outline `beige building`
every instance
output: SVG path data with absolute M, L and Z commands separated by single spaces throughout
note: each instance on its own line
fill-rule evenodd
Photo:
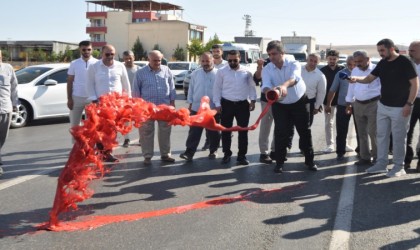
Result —
M 186 53 L 186 58 L 188 58 L 186 46 L 193 39 L 200 39 L 203 43 L 205 26 L 197 25 L 186 22 L 182 20 L 182 7 L 168 3 L 161 3 L 156 1 L 120 0 L 109 1 L 91 0 L 87 0 L 87 8 L 86 17 L 91 21 L 85 31 L 90 35 L 93 47 L 99 49 L 106 44 L 110 44 L 114 45 L 120 58 L 124 50 L 132 49 L 132 48 L 138 36 L 145 51 L 151 51 L 154 47 L 157 44 L 167 59 L 171 59 L 175 49 L 179 45 Z

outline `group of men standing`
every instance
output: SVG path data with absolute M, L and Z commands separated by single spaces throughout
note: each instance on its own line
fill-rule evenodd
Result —
M 365 51 L 357 51 L 347 58 L 346 67 L 337 65 L 338 51 L 332 50 L 327 53 L 328 65 L 318 70 L 319 57 L 315 54 L 309 54 L 306 66 L 301 67 L 299 63 L 287 57 L 281 41 L 271 41 L 267 47 L 268 61 L 258 60 L 258 68 L 254 75 L 242 65 L 239 51 L 232 50 L 227 53 L 227 62 L 222 57 L 222 48 L 219 44 L 212 47 L 212 53 L 204 52 L 199 59 L 202 67 L 192 72 L 187 101 L 191 115 L 198 113 L 202 96 L 210 97 L 210 107 L 218 112 L 213 118 L 226 128 L 232 127 L 234 118 L 238 126 L 248 127 L 250 112 L 254 110 L 257 97 L 255 82 L 261 81 L 261 108 L 267 105 L 266 93 L 274 91 L 280 96 L 273 104 L 269 113 L 262 119 L 259 137 L 260 162 L 269 164 L 276 160 L 274 172 L 281 173 L 291 144 L 295 127 L 299 135 L 299 149 L 305 157 L 304 163 L 309 170 L 317 171 L 318 167 L 314 160 L 314 153 L 311 130 L 313 116 L 323 111 L 325 115 L 326 153 L 337 152 L 337 160 L 343 160 L 345 153 L 350 150 L 347 141 L 350 118 L 353 113 L 357 132 L 359 160 L 354 164 L 371 166 L 365 171 L 369 173 L 387 173 L 387 177 L 402 176 L 413 159 L 412 139 L 414 127 L 420 118 L 420 96 L 418 75 L 420 70 L 420 42 L 413 42 L 409 47 L 410 56 L 416 65 L 406 57 L 399 55 L 393 42 L 389 39 L 383 39 L 376 45 L 382 59 L 376 66 L 370 62 L 369 57 Z M 106 45 L 102 48 L 101 61 L 92 57 L 92 45 L 88 40 L 79 43 L 81 58 L 72 61 L 68 71 L 67 94 L 71 126 L 80 125 L 85 105 L 98 102 L 100 96 L 111 92 L 124 93 L 131 97 L 138 97 L 157 105 L 163 104 L 175 106 L 175 88 L 173 75 L 167 66 L 161 65 L 163 54 L 155 49 L 148 54 L 149 65 L 140 68 L 134 64 L 134 55 L 132 51 L 123 52 L 124 64 L 113 59 L 117 52 L 112 45 Z M 170 136 L 172 127 L 161 121 L 147 121 L 139 128 L 144 164 L 150 164 L 154 153 L 154 135 L 156 122 L 161 161 L 172 162 Z M 16 78 L 12 69 L 8 64 L 0 63 L 0 94 L 8 101 L 0 106 L 0 150 L 7 135 L 11 113 L 17 106 Z M 207 130 L 206 134 L 209 140 L 210 158 L 215 160 L 221 137 L 223 152 L 222 164 L 229 163 L 233 154 L 231 147 L 232 133 Z M 191 126 L 186 143 L 186 150 L 179 157 L 192 161 L 200 140 L 203 128 Z M 238 131 L 238 142 L 237 165 L 247 165 L 248 131 Z M 388 172 L 388 147 L 392 137 L 394 167 Z M 271 149 L 269 154 L 269 135 L 273 120 L 275 125 Z M 103 152 L 105 161 L 118 161 L 110 152 Z M 333 122 L 336 112 L 336 149 L 334 149 Z M 123 146 L 127 148 L 131 141 L 126 135 Z M 97 148 L 101 149 L 102 145 L 98 141 Z M 420 163 L 416 168 L 420 172 Z

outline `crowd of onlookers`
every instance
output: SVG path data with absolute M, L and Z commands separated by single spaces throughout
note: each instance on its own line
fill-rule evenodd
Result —
M 337 153 L 337 161 L 342 161 L 346 152 L 356 151 L 359 158 L 355 165 L 368 167 L 366 173 L 387 173 L 388 178 L 405 175 L 414 156 L 412 141 L 414 127 L 420 118 L 420 96 L 418 75 L 420 71 L 420 42 L 416 41 L 409 46 L 409 58 L 400 54 L 391 39 L 383 39 L 377 43 L 377 50 L 382 59 L 377 65 L 370 62 L 370 57 L 366 51 L 358 50 L 348 57 L 345 66 L 338 65 L 339 51 L 329 50 L 326 55 L 327 66 L 317 69 L 320 59 L 317 54 L 310 54 L 303 65 L 285 55 L 284 47 L 280 41 L 271 41 L 267 47 L 268 60 L 259 59 L 257 71 L 253 74 L 245 66 L 240 64 L 240 53 L 232 49 L 223 60 L 222 46 L 214 45 L 210 52 L 203 53 L 200 57 L 201 67 L 192 73 L 187 98 L 191 116 L 199 111 L 201 98 L 207 95 L 210 99 L 210 107 L 217 111 L 214 120 L 229 129 L 235 121 L 238 126 L 248 127 L 250 114 L 255 108 L 257 97 L 256 85 L 261 85 L 260 105 L 263 110 L 268 104 L 266 94 L 276 92 L 279 98 L 273 103 L 269 111 L 260 121 L 259 138 L 260 162 L 267 164 L 275 163 L 274 172 L 281 174 L 296 130 L 299 137 L 299 148 L 304 157 L 304 164 L 310 170 L 315 171 L 319 168 L 314 160 L 311 126 L 315 115 L 324 113 L 326 147 L 323 153 Z M 125 93 L 131 97 L 138 97 L 157 105 L 163 104 L 175 106 L 175 93 L 174 76 L 168 67 L 161 64 L 164 55 L 155 49 L 148 54 L 148 65 L 142 68 L 135 65 L 133 51 L 123 51 L 124 63 L 114 60 L 116 52 L 112 45 L 103 46 L 100 60 L 92 58 L 92 45 L 88 40 L 79 43 L 81 57 L 71 62 L 67 82 L 67 96 L 71 127 L 81 124 L 83 110 L 87 104 L 99 101 L 99 96 L 112 92 Z M 175 162 L 171 152 L 171 127 L 166 122 L 149 120 L 139 128 L 140 142 L 145 165 L 151 164 L 154 153 L 154 137 L 156 125 L 161 162 Z M 0 150 L 6 140 L 12 112 L 18 104 L 16 75 L 9 64 L 0 63 Z M 221 143 L 223 155 L 222 164 L 230 163 L 233 152 L 231 148 L 232 132 L 205 130 L 206 142 L 205 148 L 209 148 L 209 159 L 217 159 L 217 151 Z M 179 157 L 192 162 L 204 129 L 200 127 L 190 127 L 185 150 Z M 238 150 L 236 160 L 238 165 L 248 165 L 248 131 L 238 131 Z M 358 146 L 354 150 L 347 142 L 350 120 L 353 115 Z M 110 150 L 102 152 L 104 161 L 114 162 L 118 160 Z M 391 151 L 393 158 L 393 168 L 388 172 L 388 155 Z M 126 134 L 123 146 L 128 147 L 131 140 Z M 270 143 L 270 132 L 274 121 L 274 132 Z M 420 173 L 420 163 L 415 170 Z M 103 146 L 98 142 L 98 150 Z

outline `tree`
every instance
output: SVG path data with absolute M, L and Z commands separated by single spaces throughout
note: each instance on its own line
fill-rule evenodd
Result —
M 210 37 L 208 42 L 206 44 L 204 48 L 204 51 L 211 51 L 211 47 L 216 44 L 220 44 L 223 43 L 219 38 L 215 32 L 214 38 Z
M 137 60 L 142 60 L 145 54 L 145 52 L 142 43 L 141 44 L 140 40 L 138 36 L 132 48 L 133 53 L 134 53 L 136 61 Z
M 174 51 L 173 57 L 177 60 L 180 61 L 185 61 L 185 52 L 184 48 L 180 47 L 178 43 L 176 50 L 175 48 Z
M 153 50 L 157 50 L 161 51 L 159 44 L 155 44 L 153 48 Z
M 99 59 L 101 52 L 98 50 L 93 50 L 92 52 L 92 56 L 95 58 Z
M 192 39 L 190 45 L 187 45 L 187 49 L 189 53 L 189 59 L 191 60 L 192 56 L 194 59 L 195 62 L 198 55 L 199 56 L 203 53 L 204 49 L 203 45 L 202 44 L 201 40 L 197 39 Z

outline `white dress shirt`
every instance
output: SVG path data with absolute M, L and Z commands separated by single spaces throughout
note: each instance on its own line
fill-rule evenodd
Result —
M 297 102 L 305 94 L 306 90 L 306 86 L 301 76 L 301 67 L 298 61 L 292 61 L 287 58 L 285 58 L 282 68 L 280 69 L 271 62 L 264 67 L 262 71 L 262 90 L 266 89 L 264 88 L 272 89 L 279 86 L 288 80 L 295 80 L 298 82 L 296 84 L 288 88 L 287 89 L 287 94 L 285 98 L 279 98 L 278 102 L 285 104 L 291 104 Z
M 316 98 L 315 104 L 315 108 L 318 109 L 323 103 L 326 93 L 326 78 L 324 74 L 317 68 L 311 71 L 308 71 L 305 66 L 302 66 L 302 77 L 306 85 L 306 92 L 308 99 L 311 99 Z
M 381 85 L 379 77 L 375 79 L 375 80 L 368 84 L 363 84 L 357 82 L 353 84 L 349 84 L 349 86 L 346 98 L 346 103 L 351 103 L 356 100 L 360 101 L 364 101 L 380 96 L 381 92 Z M 365 71 L 361 70 L 359 67 L 355 67 L 352 71 L 351 76 L 364 77 L 369 75 L 376 66 L 375 64 L 370 63 L 368 67 Z
M 187 102 L 192 104 L 192 111 L 198 111 L 201 103 L 201 98 L 204 96 L 208 96 L 210 99 L 210 108 L 214 108 L 215 106 L 213 102 L 213 91 L 216 74 L 218 70 L 214 67 L 211 71 L 207 72 L 202 68 L 201 68 L 194 71 L 191 75 L 191 79 L 189 85 Z
M 123 63 L 114 60 L 113 64 L 109 66 L 104 65 L 102 60 L 99 61 L 89 66 L 87 74 L 88 78 L 86 88 L 87 86 L 88 100 L 92 101 L 99 99 L 99 97 L 105 94 L 112 92 L 116 92 L 120 93 L 124 92 L 131 97 L 131 88 L 126 69 Z
M 216 65 L 215 63 L 214 66 L 216 69 L 221 69 L 223 67 L 228 65 L 228 62 L 227 61 L 222 59 L 222 62 L 221 63 Z
M 19 101 L 18 100 L 18 93 L 17 91 L 18 83 L 13 67 L 9 64 L 0 62 L 0 114 L 6 114 L 12 112 L 14 106 L 18 106 Z
M 88 97 L 86 86 L 87 78 L 87 71 L 90 65 L 94 64 L 99 60 L 91 56 L 88 61 L 84 61 L 81 57 L 77 59 L 72 61 L 69 67 L 67 74 L 73 76 L 74 76 L 73 85 L 73 91 L 72 95 L 80 97 Z
M 234 102 L 238 101 L 249 100 L 255 101 L 257 96 L 256 93 L 255 83 L 251 72 L 243 66 L 239 64 L 239 69 L 235 70 L 229 66 L 223 67 L 217 71 L 213 92 L 213 100 L 216 107 L 221 107 L 221 98 Z

